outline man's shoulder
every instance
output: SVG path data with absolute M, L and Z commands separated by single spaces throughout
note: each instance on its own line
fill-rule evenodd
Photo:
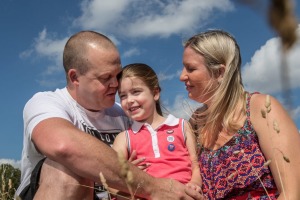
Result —
M 51 104 L 55 105 L 60 104 L 65 101 L 63 101 L 65 94 L 63 93 L 65 93 L 64 89 L 57 89 L 54 91 L 48 91 L 38 92 L 36 93 L 27 101 L 25 105 L 25 109 L 28 108 L 45 106 L 46 105 L 50 106 L 50 104 Z
M 44 99 L 46 100 L 50 100 L 52 98 L 58 98 L 64 95 L 65 93 L 65 88 L 61 89 L 57 89 L 53 91 L 43 91 L 35 93 L 28 101 L 28 102 L 33 101 L 39 101 Z

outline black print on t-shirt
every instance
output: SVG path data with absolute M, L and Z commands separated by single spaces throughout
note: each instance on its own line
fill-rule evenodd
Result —
M 116 137 L 121 131 L 120 129 L 102 130 L 98 130 L 93 127 L 89 126 L 88 126 L 83 122 L 82 121 L 82 125 L 83 127 L 85 132 L 89 134 L 94 136 L 105 143 L 106 144 L 110 146 L 112 146 L 113 143 Z

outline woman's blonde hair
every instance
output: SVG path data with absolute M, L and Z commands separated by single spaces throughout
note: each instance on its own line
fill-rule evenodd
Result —
M 212 147 L 218 136 L 219 132 L 224 128 L 228 131 L 235 131 L 240 128 L 238 124 L 234 119 L 236 107 L 241 100 L 245 103 L 245 93 L 241 76 L 241 59 L 239 46 L 233 36 L 228 33 L 221 30 L 210 30 L 196 35 L 192 37 L 183 44 L 185 48 L 190 47 L 204 57 L 206 67 L 212 75 L 217 74 L 223 64 L 225 66 L 225 70 L 222 81 L 220 81 L 218 86 L 215 90 L 214 95 L 209 100 L 210 104 L 205 111 L 193 113 L 195 117 L 201 119 L 198 123 L 201 139 L 201 143 L 206 147 Z M 245 104 L 243 107 L 240 114 L 245 113 Z M 212 87 L 208 83 L 208 88 Z

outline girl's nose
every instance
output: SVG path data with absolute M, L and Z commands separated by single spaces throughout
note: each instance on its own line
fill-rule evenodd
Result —
M 134 101 L 134 97 L 130 95 L 129 95 L 127 99 L 128 103 L 133 103 Z

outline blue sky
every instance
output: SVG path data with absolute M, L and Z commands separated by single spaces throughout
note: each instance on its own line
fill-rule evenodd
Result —
M 39 91 L 52 90 L 66 86 L 62 63 L 62 53 L 64 45 L 69 36 L 79 31 L 88 29 L 98 31 L 112 38 L 119 48 L 123 65 L 135 62 L 144 62 L 153 67 L 159 76 L 161 81 L 163 106 L 167 108 L 170 112 L 180 117 L 186 117 L 190 112 L 189 105 L 194 106 L 188 99 L 184 86 L 179 80 L 179 74 L 182 67 L 182 42 L 189 37 L 201 31 L 214 28 L 226 30 L 236 37 L 241 49 L 243 64 L 243 79 L 246 89 L 250 91 L 258 91 L 276 96 L 290 112 L 299 130 L 300 128 L 300 70 L 299 66 L 300 46 L 299 40 L 290 51 L 287 56 L 289 72 L 289 78 L 290 90 L 288 101 L 282 89 L 280 74 L 280 42 L 275 31 L 268 25 L 267 14 L 267 0 L 254 2 L 263 2 L 258 5 L 247 5 L 228 0 L 127 0 L 77 0 L 67 1 L 53 0 L 49 1 L 37 0 L 24 1 L 14 0 L 1 0 L 0 5 L 0 21 L 1 25 L 0 50 L 1 79 L 0 118 L 0 163 L 7 162 L 18 166 L 21 155 L 23 139 L 23 126 L 22 113 L 24 105 L 33 94 Z M 300 13 L 300 5 L 295 5 L 295 12 L 299 23 Z

